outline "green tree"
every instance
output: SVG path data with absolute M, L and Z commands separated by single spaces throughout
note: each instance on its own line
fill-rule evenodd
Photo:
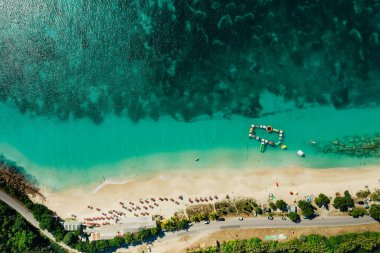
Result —
M 276 207 L 283 212 L 285 212 L 287 209 L 288 204 L 284 201 L 280 199 L 281 200 L 277 200 L 276 203 Z
M 273 211 L 276 211 L 277 210 L 277 206 L 272 202 L 271 203 L 270 201 L 269 206 Z
M 122 245 L 125 241 L 126 240 L 122 237 L 117 236 L 119 237 L 115 237 L 109 241 L 109 246 L 112 247 L 118 247 Z
M 380 221 L 380 205 L 376 204 L 372 204 L 369 210 L 369 213 L 372 218 L 376 220 Z
M 178 230 L 183 230 L 188 229 L 189 225 L 189 221 L 186 219 L 179 219 L 177 222 L 177 226 L 176 226 Z
M 124 235 L 124 239 L 126 244 L 130 244 L 134 242 L 135 242 L 136 238 L 135 240 L 135 237 L 133 233 L 127 233 Z
M 219 217 L 217 213 L 215 212 L 211 212 L 209 215 L 209 219 L 212 220 L 217 220 Z
M 349 215 L 355 218 L 361 217 L 368 214 L 368 213 L 366 209 L 362 207 L 354 207 L 352 211 L 349 212 Z
M 262 215 L 263 211 L 261 207 L 255 207 L 255 211 L 257 215 Z
M 41 229 L 45 229 L 50 230 L 53 226 L 53 221 L 52 217 L 48 214 L 43 214 L 40 216 L 39 223 Z
M 298 206 L 301 210 L 302 215 L 306 217 L 310 217 L 314 216 L 314 211 L 315 207 L 310 203 L 306 201 L 302 200 L 301 200 L 299 201 L 298 202 Z
M 377 192 L 373 192 L 370 196 L 371 200 L 376 201 L 378 201 L 379 197 L 379 194 Z
M 356 196 L 359 198 L 364 198 L 368 197 L 371 193 L 368 189 L 366 190 L 361 190 L 356 193 Z
M 354 207 L 354 202 L 351 196 L 348 191 L 345 191 L 343 197 L 336 197 L 333 202 L 333 204 L 334 208 L 338 209 L 343 212 L 345 212 L 350 208 Z
M 94 241 L 90 243 L 93 244 L 96 251 L 103 251 L 109 247 L 109 242 L 106 240 L 101 240 L 97 241 Z
M 64 243 L 68 245 L 73 245 L 77 243 L 78 241 L 78 236 L 73 232 L 69 232 L 64 236 L 63 241 Z
M 330 198 L 327 196 L 321 193 L 317 198 L 316 197 L 314 201 L 317 206 L 321 208 L 323 205 L 327 209 L 330 202 Z
M 297 223 L 300 222 L 300 216 L 298 214 L 294 212 L 290 212 L 288 215 L 289 219 L 292 221 Z

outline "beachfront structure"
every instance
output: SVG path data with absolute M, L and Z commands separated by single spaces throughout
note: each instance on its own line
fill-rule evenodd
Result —
M 287 207 L 288 213 L 293 212 L 295 212 L 296 214 L 297 210 L 297 207 L 294 205 L 288 205 Z
M 109 240 L 115 238 L 113 237 L 122 236 L 127 233 L 133 233 L 143 229 L 148 229 L 157 227 L 156 221 L 151 217 L 136 217 L 132 218 L 128 218 L 120 219 L 118 223 L 109 225 L 87 229 L 84 231 L 91 234 L 89 240 Z
M 77 221 L 64 221 L 63 226 L 64 226 L 64 230 L 67 231 L 76 231 L 81 229 L 82 223 Z

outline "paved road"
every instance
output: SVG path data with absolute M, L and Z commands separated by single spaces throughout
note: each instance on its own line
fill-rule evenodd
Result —
M 198 223 L 190 227 L 187 231 L 183 231 L 174 233 L 167 233 L 166 235 L 170 237 L 174 235 L 179 236 L 185 234 L 190 234 L 199 232 L 208 231 L 212 232 L 225 229 L 237 229 L 260 228 L 287 228 L 310 227 L 335 227 L 340 226 L 361 225 L 374 223 L 378 223 L 369 216 L 360 217 L 356 219 L 349 216 L 343 216 L 341 217 L 336 217 L 316 218 L 312 220 L 304 220 L 297 224 L 289 220 L 283 220 L 279 217 L 275 217 L 274 220 L 269 220 L 266 218 L 257 217 L 255 218 L 246 218 L 242 221 L 240 221 L 236 218 L 229 218 L 224 221 L 214 222 L 210 222 L 210 224 Z
M 18 201 L 13 198 L 4 192 L 0 190 L 0 200 L 4 202 L 14 209 L 21 215 L 31 224 L 35 227 L 44 235 L 51 240 L 57 243 L 62 247 L 70 252 L 78 252 L 62 242 L 57 242 L 52 234 L 46 230 L 42 230 L 39 226 L 39 222 L 35 219 L 32 213 L 27 209 Z
M 210 230 L 211 231 L 215 230 L 240 228 L 244 229 L 251 228 L 286 228 L 309 227 L 335 227 L 339 226 L 360 225 L 366 224 L 377 223 L 375 220 L 368 216 L 361 217 L 356 219 L 349 216 L 343 216 L 339 217 L 326 217 L 322 218 L 318 217 L 312 220 L 308 220 L 306 219 L 297 224 L 289 220 L 283 220 L 279 217 L 275 217 L 274 220 L 269 220 L 266 218 L 259 217 L 253 218 L 245 218 L 242 222 L 235 218 L 226 219 L 226 221 L 212 222 L 209 224 L 199 223 L 194 225 L 189 228 L 188 232 L 193 232 Z
M 247 218 L 240 222 L 237 218 L 229 218 L 224 221 L 217 222 L 213 221 L 209 224 L 197 223 L 192 226 L 186 231 L 174 232 L 165 233 L 164 237 L 160 238 L 151 245 L 152 252 L 167 252 L 168 247 L 173 250 L 183 251 L 197 241 L 215 232 L 230 229 L 244 229 L 267 228 L 287 228 L 310 227 L 333 227 L 370 224 L 378 223 L 368 216 L 363 217 L 356 219 L 349 216 L 344 216 L 340 217 L 318 217 L 313 220 L 303 220 L 297 224 L 289 220 L 283 220 L 279 217 L 275 217 L 273 221 L 263 217 Z M 137 252 L 138 245 L 137 247 L 129 247 L 127 252 Z

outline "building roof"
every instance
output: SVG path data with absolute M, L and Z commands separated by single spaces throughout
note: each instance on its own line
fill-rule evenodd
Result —
M 111 239 L 117 236 L 121 236 L 128 233 L 136 232 L 142 229 L 154 228 L 157 227 L 156 221 L 151 217 L 140 217 L 138 218 L 125 218 L 120 220 L 119 223 L 110 225 L 102 226 L 88 230 L 86 232 L 93 232 L 93 240 L 101 240 L 99 239 L 106 240 Z
M 64 221 L 64 225 L 81 225 L 82 223 L 83 222 L 75 221 Z

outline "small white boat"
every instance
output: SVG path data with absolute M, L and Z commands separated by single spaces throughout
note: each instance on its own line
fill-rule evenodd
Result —
M 297 153 L 297 155 L 301 156 L 299 157 L 304 157 L 305 154 L 304 153 L 302 150 L 298 150 Z

